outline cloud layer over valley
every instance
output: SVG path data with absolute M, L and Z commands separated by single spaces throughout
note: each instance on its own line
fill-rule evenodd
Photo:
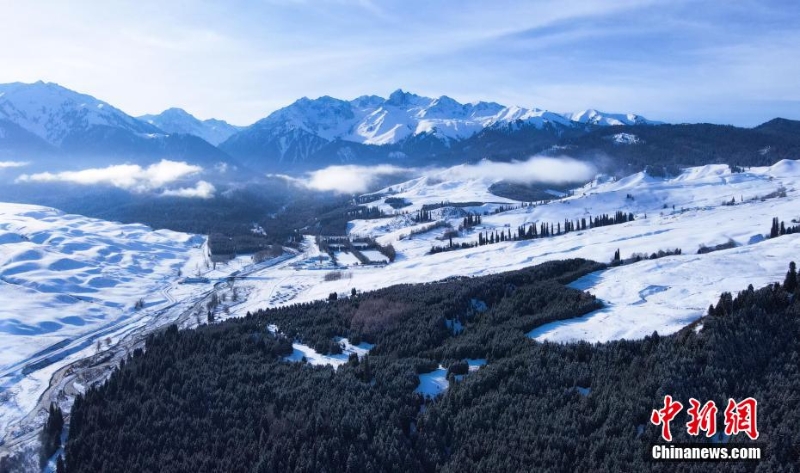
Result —
M 484 179 L 490 182 L 505 181 L 523 184 L 545 183 L 556 184 L 588 181 L 598 172 L 591 163 L 580 161 L 567 157 L 548 157 L 534 156 L 525 161 L 499 162 L 484 160 L 476 164 L 466 164 L 444 169 L 440 168 L 409 169 L 386 164 L 371 166 L 347 165 L 336 165 L 310 172 L 299 178 L 283 175 L 269 175 L 284 179 L 300 187 L 320 191 L 330 191 L 340 193 L 363 193 L 374 189 L 381 179 L 389 176 L 410 173 L 418 176 L 439 174 L 450 179 Z
M 141 193 L 160 189 L 167 185 L 194 175 L 203 171 L 202 167 L 182 162 L 167 160 L 162 160 L 146 167 L 135 164 L 127 164 L 113 165 L 103 168 L 90 168 L 77 171 L 66 171 L 55 173 L 46 172 L 31 174 L 23 174 L 15 180 L 19 183 L 48 183 L 59 182 L 86 185 L 108 185 L 136 193 Z M 161 195 L 170 196 L 193 197 L 207 198 L 213 197 L 215 190 L 213 185 L 205 181 L 198 181 L 194 187 L 164 190 Z

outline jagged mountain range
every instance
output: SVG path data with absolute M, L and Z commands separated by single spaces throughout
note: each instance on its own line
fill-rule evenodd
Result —
M 689 125 L 665 125 L 634 114 L 615 114 L 589 110 L 562 114 L 540 109 L 501 105 L 493 102 L 460 103 L 448 97 L 429 98 L 398 90 L 384 98 L 372 95 L 346 101 L 326 96 L 315 99 L 302 98 L 251 125 L 241 128 L 216 119 L 200 120 L 182 109 L 172 108 L 156 115 L 133 117 L 103 101 L 49 82 L 0 84 L 0 158 L 40 162 L 49 167 L 77 168 L 123 161 L 143 164 L 167 158 L 185 160 L 209 169 L 224 163 L 257 173 L 270 172 L 293 173 L 340 163 L 368 164 L 389 163 L 402 166 L 447 165 L 486 158 L 504 160 L 524 158 L 533 154 L 565 154 L 584 159 L 606 156 L 620 164 L 637 167 L 652 164 L 674 163 L 691 165 L 720 161 L 725 152 L 739 162 L 765 164 L 794 154 L 800 147 L 794 120 L 773 121 L 752 129 L 703 124 Z
M 353 161 L 357 155 L 369 155 L 362 146 L 384 146 L 384 158 L 413 156 L 430 150 L 451 148 L 454 143 L 465 141 L 485 130 L 493 129 L 516 130 L 523 128 L 546 130 L 556 134 L 563 129 L 584 129 L 588 126 L 658 124 L 637 115 L 607 114 L 593 110 L 564 114 L 543 110 L 501 105 L 493 102 L 460 103 L 446 96 L 435 98 L 424 97 L 397 89 L 386 99 L 376 96 L 364 96 L 348 101 L 325 96 L 314 100 L 303 98 L 248 127 L 221 144 L 221 149 L 249 162 L 262 156 L 272 156 L 289 166 L 304 162 L 324 161 L 326 156 L 334 156 L 343 161 Z M 385 153 L 392 146 L 397 148 Z

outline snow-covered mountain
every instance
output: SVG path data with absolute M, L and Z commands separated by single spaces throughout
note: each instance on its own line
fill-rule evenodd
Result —
M 41 82 L 31 84 L 19 83 L 0 84 L 0 152 L 51 171 L 53 166 L 64 168 L 79 168 L 94 165 L 133 160 L 137 164 L 150 164 L 166 158 L 189 160 L 195 163 L 211 165 L 232 160 L 225 153 L 199 137 L 189 134 L 164 131 L 155 125 L 133 117 L 105 102 L 88 95 L 76 92 L 56 84 Z
M 135 134 L 152 136 L 165 134 L 155 126 L 136 119 L 107 103 L 90 96 L 73 91 L 53 83 L 39 82 L 31 84 L 18 83 L 0 84 L 0 117 L 10 121 L 35 134 L 54 146 L 60 146 L 72 136 L 89 131 L 93 127 L 104 126 L 124 130 Z
M 230 124 L 223 120 L 212 119 L 200 120 L 184 110 L 179 108 L 170 108 L 156 115 L 147 114 L 137 118 L 157 127 L 167 133 L 177 133 L 195 135 L 216 146 L 244 128 Z
M 622 114 L 601 112 L 593 109 L 589 109 L 583 111 L 564 114 L 564 117 L 574 122 L 585 124 L 603 126 L 643 125 L 663 124 L 661 122 L 653 121 L 636 114 Z
M 323 149 L 330 143 L 343 142 L 365 145 L 402 145 L 412 140 L 417 143 L 421 137 L 434 138 L 446 146 L 453 142 L 467 139 L 484 130 L 528 127 L 539 130 L 559 130 L 588 125 L 626 125 L 655 123 L 637 115 L 607 114 L 591 111 L 568 114 L 560 114 L 540 109 L 501 105 L 493 102 L 479 102 L 463 104 L 447 96 L 435 98 L 424 97 L 398 89 L 385 99 L 377 96 L 364 96 L 348 101 L 326 96 L 314 99 L 303 98 L 284 108 L 278 110 L 232 137 L 220 146 L 233 155 L 246 158 L 261 157 L 276 158 L 282 162 L 295 162 L 304 160 Z

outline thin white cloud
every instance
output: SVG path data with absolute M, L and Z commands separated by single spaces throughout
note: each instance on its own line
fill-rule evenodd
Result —
M 539 183 L 549 183 L 556 184 L 590 180 L 596 173 L 596 169 L 591 163 L 580 161 L 567 157 L 543 157 L 537 156 L 524 161 L 502 162 L 482 161 L 477 164 L 457 166 L 443 171 L 442 174 L 456 179 L 485 179 L 496 182 L 501 180 L 524 184 Z
M 281 174 L 271 174 L 267 177 L 274 177 L 283 179 L 297 186 L 319 191 L 329 191 L 339 193 L 363 193 L 371 189 L 381 177 L 409 172 L 411 169 L 390 165 L 383 164 L 374 166 L 344 165 L 336 165 L 307 173 L 303 178 L 297 178 Z
M 396 166 L 388 165 L 367 166 L 345 165 L 339 166 L 331 166 L 321 170 L 310 172 L 307 186 L 315 190 L 327 191 L 350 192 L 354 193 L 365 192 L 376 183 L 380 177 L 405 172 L 408 170 Z
M 0 161 L 0 169 L 7 168 L 12 168 L 21 167 L 25 166 L 29 164 L 28 162 L 14 161 Z
M 556 184 L 587 181 L 596 175 L 597 170 L 591 163 L 580 161 L 567 157 L 547 157 L 535 156 L 525 161 L 497 162 L 485 160 L 473 165 L 460 165 L 445 169 L 437 168 L 420 169 L 398 167 L 391 165 L 362 166 L 354 165 L 338 165 L 307 173 L 300 178 L 281 174 L 272 174 L 267 176 L 283 179 L 296 186 L 319 191 L 330 191 L 340 193 L 363 193 L 374 189 L 382 177 L 412 173 L 416 175 L 436 175 L 442 178 L 456 180 L 483 179 L 489 182 L 506 181 L 528 184 L 535 183 L 547 183 Z
M 160 195 L 165 196 L 169 196 L 189 198 L 197 198 L 208 199 L 214 197 L 216 190 L 214 186 L 210 183 L 202 180 L 197 182 L 194 187 L 174 189 L 172 190 L 166 190 Z
M 144 168 L 138 165 L 125 164 L 109 166 L 105 168 L 93 168 L 76 171 L 67 171 L 56 173 L 47 172 L 21 175 L 16 182 L 65 182 L 86 185 L 109 185 L 134 192 L 144 192 L 155 189 L 202 171 L 202 167 L 186 163 L 167 160 L 163 160 L 157 163 Z

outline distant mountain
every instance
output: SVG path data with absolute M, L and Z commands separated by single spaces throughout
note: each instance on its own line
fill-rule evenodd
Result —
M 800 121 L 781 118 L 775 118 L 756 127 L 753 129 L 763 133 L 775 135 L 795 135 L 799 141 L 800 139 Z
M 325 96 L 314 100 L 303 98 L 244 129 L 221 144 L 223 150 L 257 168 L 307 167 L 324 161 L 333 162 L 362 161 L 354 154 L 356 150 L 366 151 L 361 145 L 383 147 L 380 151 L 371 150 L 366 153 L 386 158 L 418 155 L 420 151 L 444 150 L 473 137 L 486 130 L 517 130 L 525 128 L 546 131 L 547 136 L 557 136 L 564 130 L 594 126 L 657 124 L 637 115 L 606 114 L 592 110 L 573 114 L 560 114 L 544 110 L 501 105 L 493 102 L 460 103 L 449 97 L 427 98 L 397 89 L 386 99 L 376 96 L 364 96 L 348 101 Z
M 184 110 L 179 108 L 170 108 L 156 115 L 144 115 L 137 118 L 157 127 L 165 132 L 172 134 L 176 133 L 193 135 L 201 138 L 215 146 L 220 144 L 234 134 L 244 129 L 244 127 L 234 126 L 222 120 L 212 119 L 200 120 L 195 117 Z
M 399 166 L 446 166 L 485 159 L 504 161 L 525 159 L 535 154 L 563 155 L 604 164 L 609 169 L 640 170 L 648 166 L 697 165 L 725 162 L 741 165 L 769 165 L 781 159 L 792 159 L 800 155 L 800 122 L 777 118 L 752 129 L 709 124 L 665 125 L 634 114 L 607 113 L 593 110 L 562 114 L 539 109 L 507 106 L 492 102 L 461 103 L 446 96 L 430 98 L 399 90 L 384 98 L 368 94 L 352 100 L 342 100 L 326 96 L 315 99 L 303 98 L 242 129 L 217 120 L 199 120 L 180 109 L 169 109 L 160 114 L 134 118 L 107 103 L 51 83 L 38 82 L 34 84 L 0 84 L 0 156 L 2 160 L 32 162 L 25 170 L 32 173 L 37 165 L 46 170 L 73 169 L 124 162 L 147 164 L 164 159 L 184 160 L 211 169 L 225 170 L 225 179 L 247 179 L 268 173 L 297 173 L 338 164 L 393 164 Z
M 621 114 L 605 113 L 593 109 L 583 110 L 585 111 L 564 114 L 565 117 L 574 122 L 585 124 L 604 126 L 639 125 L 645 125 L 664 124 L 661 122 L 652 121 L 635 114 Z
M 21 154 L 20 159 L 75 168 L 131 160 L 140 164 L 147 164 L 168 158 L 186 160 L 196 164 L 211 166 L 221 162 L 233 164 L 231 158 L 225 153 L 201 138 L 189 134 L 169 133 L 154 125 L 130 116 L 107 103 L 88 95 L 79 93 L 56 84 L 41 82 L 30 84 L 18 83 L 0 84 L 0 149 L 6 154 Z

